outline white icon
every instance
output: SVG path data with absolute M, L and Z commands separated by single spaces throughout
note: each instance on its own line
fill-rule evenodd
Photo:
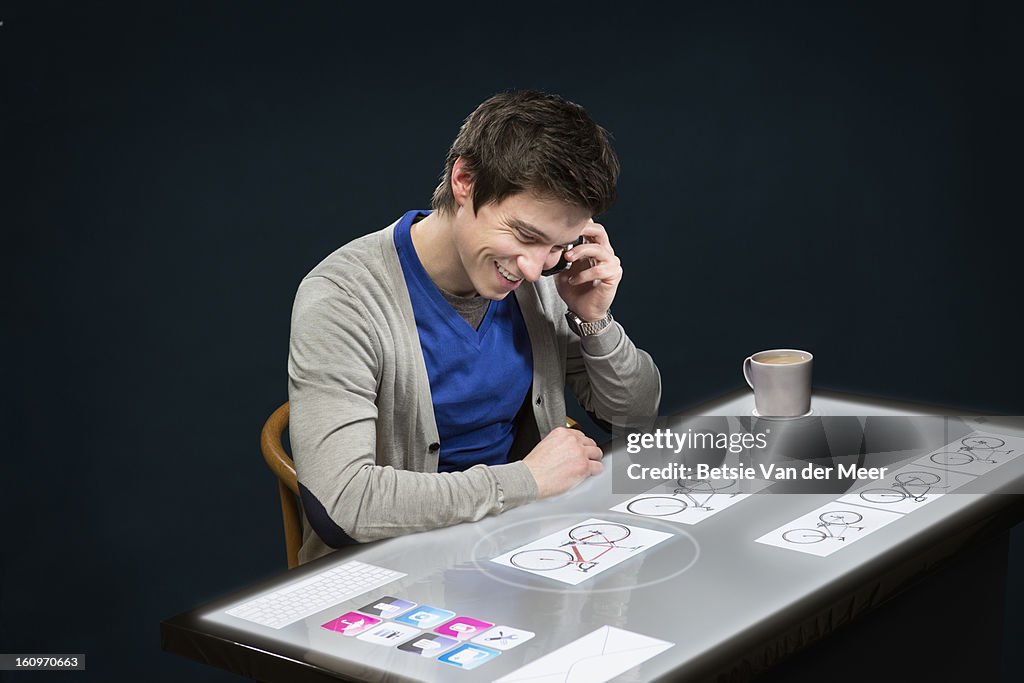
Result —
M 418 612 L 407 618 L 413 621 L 422 621 L 431 619 L 434 616 L 428 612 Z
M 379 610 L 382 612 L 391 612 L 399 610 L 398 606 L 391 604 L 382 602 L 374 606 L 374 608 Z
M 480 644 L 497 649 L 502 651 L 511 649 L 516 646 L 533 638 L 535 634 L 531 632 L 506 626 L 498 626 L 473 639 L 472 642 Z
M 378 626 L 361 635 L 357 636 L 358 639 L 377 644 L 388 645 L 417 636 L 419 632 L 415 628 L 398 624 L 388 624 L 386 625 Z
M 449 628 L 453 631 L 455 631 L 463 634 L 472 632 L 476 630 L 476 627 L 469 624 L 459 622 L 450 625 Z
M 352 622 L 345 621 L 341 622 L 346 625 L 343 630 L 349 630 L 361 628 L 365 624 L 365 620 L 361 619 L 356 620 L 358 621 Z
M 423 650 L 431 650 L 436 649 L 441 646 L 435 641 L 430 639 L 421 639 L 413 644 L 413 647 L 417 647 Z
M 464 665 L 472 662 L 479 658 L 487 656 L 487 653 L 481 650 L 473 649 L 465 649 L 449 657 L 449 661 Z

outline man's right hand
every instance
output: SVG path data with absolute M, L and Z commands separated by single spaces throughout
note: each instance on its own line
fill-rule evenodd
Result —
M 523 460 L 536 481 L 541 499 L 560 494 L 574 487 L 587 477 L 600 474 L 603 469 L 601 461 L 603 453 L 594 440 L 586 436 L 582 431 L 561 427 L 551 431 Z

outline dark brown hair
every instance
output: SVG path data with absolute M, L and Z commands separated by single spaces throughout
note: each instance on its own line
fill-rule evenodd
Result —
M 583 108 L 558 96 L 534 91 L 521 91 L 495 95 L 482 103 L 467 117 L 449 151 L 441 181 L 434 192 L 431 204 L 440 213 L 454 213 L 456 204 L 451 188 L 451 173 L 455 162 L 460 156 L 473 181 L 473 211 L 490 202 L 497 202 L 520 192 L 529 191 L 541 198 L 560 200 L 589 210 L 591 216 L 603 213 L 615 200 L 615 187 L 619 172 L 619 162 L 610 144 L 607 131 L 595 124 Z

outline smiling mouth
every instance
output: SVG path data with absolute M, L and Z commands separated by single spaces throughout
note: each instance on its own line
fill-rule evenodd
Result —
M 495 260 L 495 264 L 501 276 L 507 280 L 511 283 L 516 283 L 522 280 L 524 278 L 514 276 L 513 274 L 505 269 Z

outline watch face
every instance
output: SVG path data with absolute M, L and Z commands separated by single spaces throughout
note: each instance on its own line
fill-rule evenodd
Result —
M 567 311 L 565 317 L 571 331 L 578 336 L 582 335 L 581 325 L 583 322 L 581 318 L 572 311 Z

